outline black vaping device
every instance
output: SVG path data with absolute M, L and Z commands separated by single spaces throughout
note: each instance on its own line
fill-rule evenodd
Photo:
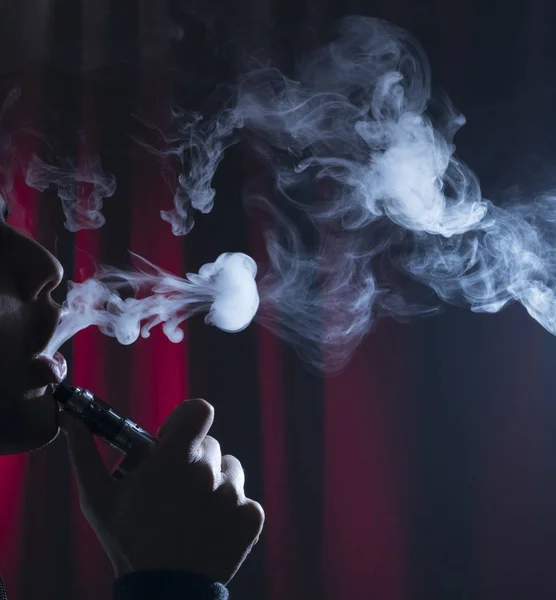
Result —
M 157 439 L 132 421 L 121 415 L 105 402 L 86 389 L 78 387 L 73 387 L 62 383 L 57 386 L 53 393 L 54 399 L 61 405 L 63 410 L 70 412 L 81 420 L 93 434 L 117 450 L 123 455 L 111 475 L 120 479 L 137 467 L 149 454 L 153 447 L 158 443 Z

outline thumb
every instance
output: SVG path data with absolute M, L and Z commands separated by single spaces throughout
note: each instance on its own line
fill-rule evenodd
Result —
M 96 445 L 93 435 L 84 424 L 76 417 L 65 411 L 59 411 L 58 416 L 58 424 L 66 437 L 69 459 L 76 476 L 82 510 L 87 507 L 92 508 L 95 504 L 95 498 L 105 494 L 107 487 L 116 484 L 104 463 L 103 459 Z

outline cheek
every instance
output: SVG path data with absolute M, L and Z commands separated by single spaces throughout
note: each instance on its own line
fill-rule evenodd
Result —
M 5 405 L 17 390 L 22 388 L 23 383 L 21 379 L 26 363 L 29 358 L 25 353 L 25 335 L 26 329 L 21 304 L 12 298 L 0 294 L 0 405 Z

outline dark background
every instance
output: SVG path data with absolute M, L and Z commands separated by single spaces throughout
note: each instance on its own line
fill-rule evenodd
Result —
M 255 600 L 334 600 L 345 598 L 392 600 L 548 599 L 556 595 L 556 461 L 555 340 L 515 305 L 496 315 L 478 315 L 448 306 L 433 318 L 401 324 L 384 319 L 368 337 L 343 373 L 323 378 L 310 373 L 292 349 L 256 324 L 233 337 L 204 325 L 201 317 L 188 321 L 185 343 L 172 346 L 159 332 L 127 349 L 95 332 L 83 332 L 66 348 L 73 383 L 88 387 L 153 432 L 182 397 L 204 397 L 216 406 L 215 437 L 245 464 L 248 494 L 263 503 L 268 517 L 265 534 L 231 585 L 232 598 Z M 198 268 L 224 251 L 244 251 L 265 264 L 258 221 L 244 214 L 241 189 L 259 168 L 239 145 L 228 153 L 216 176 L 217 204 L 186 238 L 175 238 L 157 213 L 173 201 L 159 161 L 132 141 L 129 132 L 160 142 L 135 116 L 165 125 L 170 101 L 188 109 L 201 108 L 218 83 L 232 81 L 250 56 L 266 56 L 287 72 L 302 53 L 328 40 L 337 18 L 355 13 L 383 18 L 410 30 L 421 41 L 431 61 L 434 84 L 444 89 L 469 122 L 456 137 L 458 153 L 480 177 L 485 196 L 498 203 L 515 183 L 525 195 L 554 186 L 556 67 L 556 5 L 545 0 L 502 2 L 323 2 L 244 0 L 240 3 L 66 1 L 3 3 L 0 9 L 0 63 L 4 93 L 18 85 L 22 95 L 16 108 L 3 114 L 2 164 L 5 191 L 11 181 L 21 209 L 14 218 L 58 256 L 72 281 L 90 275 L 94 260 L 126 268 L 129 248 L 179 275 Z M 113 572 L 79 511 L 62 439 L 42 452 L 0 460 L 0 565 L 11 600 L 108 598 Z M 64 229 L 62 212 L 53 189 L 39 195 L 26 187 L 18 170 L 33 151 L 52 163 L 81 165 L 89 154 L 100 154 L 104 169 L 117 176 L 118 190 L 102 209 L 108 223 L 100 231 L 72 234 Z

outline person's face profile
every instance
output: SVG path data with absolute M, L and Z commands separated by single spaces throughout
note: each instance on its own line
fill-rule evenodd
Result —
M 43 446 L 53 440 L 58 432 L 57 419 L 57 405 L 49 393 L 48 382 L 43 381 L 32 360 L 43 351 L 58 322 L 60 307 L 52 300 L 51 293 L 63 279 L 63 269 L 57 259 L 38 243 L 9 225 L 9 207 L 0 195 L 0 454 L 9 454 L 29 451 Z

